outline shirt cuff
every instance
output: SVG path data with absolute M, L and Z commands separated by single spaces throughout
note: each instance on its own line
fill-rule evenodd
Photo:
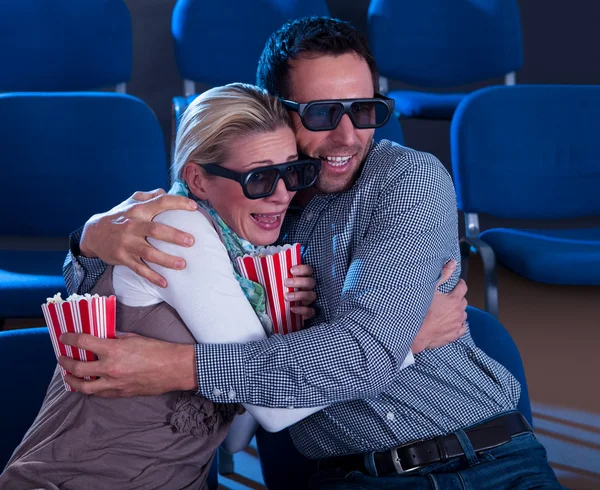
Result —
M 78 294 L 82 294 L 89 293 L 107 268 L 107 264 L 98 258 L 90 258 L 80 255 L 80 243 L 83 232 L 83 226 L 70 234 L 69 239 L 69 252 L 65 264 L 70 261 L 72 265 L 71 277 L 73 281 L 72 285 L 67 284 L 70 293 L 76 292 Z
M 196 344 L 195 348 L 198 383 L 198 394 L 218 403 L 252 403 L 248 399 L 250 395 L 249 384 L 246 377 L 244 366 L 245 344 Z

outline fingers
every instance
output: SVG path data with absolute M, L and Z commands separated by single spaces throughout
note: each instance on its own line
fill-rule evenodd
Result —
M 111 349 L 111 345 L 116 341 L 112 339 L 103 339 L 89 334 L 68 332 L 69 333 L 63 333 L 60 337 L 60 341 L 66 345 L 90 351 L 100 357 L 107 354 Z M 68 370 L 72 372 L 69 368 Z
M 154 198 L 160 195 L 166 194 L 164 189 L 159 188 L 152 191 L 147 192 L 141 191 L 136 191 L 130 199 L 140 202 L 144 202 Z
M 167 210 L 197 210 L 197 205 L 195 201 L 186 197 L 166 194 L 163 193 L 156 196 L 147 201 L 140 203 L 134 207 L 136 216 L 142 216 L 149 221 L 153 219 L 158 214 Z
M 99 376 L 104 374 L 100 365 L 100 361 L 80 361 L 64 356 L 60 356 L 58 359 L 58 363 L 68 372 L 77 378 L 83 378 L 87 376 Z
M 444 283 L 449 280 L 452 275 L 456 269 L 456 261 L 451 260 L 442 267 L 441 276 L 436 285 L 436 290 Z
M 315 309 L 312 308 L 307 306 L 293 306 L 295 307 L 291 307 L 291 311 L 296 314 L 300 315 L 306 320 L 310 319 L 314 317 L 316 313 Z
M 305 306 L 307 306 L 315 302 L 317 297 L 316 293 L 313 291 L 297 291 L 285 293 L 285 297 L 286 301 L 290 302 L 294 301 L 299 303 Z
M 313 276 L 314 274 L 313 268 L 309 265 L 305 264 L 299 264 L 295 266 L 293 266 L 290 270 L 290 272 L 296 277 L 305 276 L 305 277 L 309 276 Z
M 92 394 L 96 394 L 106 389 L 105 384 L 106 384 L 103 378 L 101 378 L 94 380 L 85 380 L 75 376 L 71 374 L 67 374 L 64 379 L 72 388 L 81 393 L 90 395 Z M 81 362 L 80 360 L 75 362 Z
M 164 288 L 168 286 L 167 282 L 161 275 L 154 271 L 145 263 L 141 259 L 137 257 L 133 256 L 124 261 L 123 265 L 128 267 L 138 275 L 146 279 L 157 286 Z
M 135 234 L 139 236 L 148 237 L 162 241 L 188 247 L 194 245 L 194 236 L 167 225 L 149 220 L 145 221 L 141 221 L 137 222 L 137 229 Z
M 295 288 L 301 290 L 305 290 L 305 291 L 314 289 L 316 287 L 316 283 L 315 279 L 311 276 L 307 277 L 300 277 L 288 278 L 284 280 L 284 285 L 290 288 Z
M 454 297 L 457 298 L 464 298 L 468 290 L 468 288 L 466 282 L 462 279 L 460 279 L 455 287 L 449 294 L 449 295 Z

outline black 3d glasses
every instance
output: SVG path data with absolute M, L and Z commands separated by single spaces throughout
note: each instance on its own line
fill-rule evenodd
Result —
M 245 196 L 250 199 L 258 199 L 268 197 L 274 193 L 280 178 L 283 180 L 288 191 L 296 191 L 310 187 L 316 182 L 321 166 L 321 160 L 306 158 L 299 160 L 273 165 L 259 167 L 248 172 L 240 173 L 223 167 L 217 164 L 201 164 L 200 166 L 209 174 L 236 181 L 241 185 Z
M 394 109 L 394 100 L 379 94 L 375 94 L 375 98 L 326 100 L 317 100 L 306 103 L 299 103 L 289 100 L 281 100 L 285 107 L 298 113 L 304 126 L 310 131 L 329 131 L 336 128 L 344 114 L 348 114 L 355 128 L 362 129 L 377 128 L 386 124 Z

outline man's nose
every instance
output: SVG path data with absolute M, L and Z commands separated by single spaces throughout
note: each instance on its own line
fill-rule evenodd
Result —
M 341 119 L 338 125 L 331 133 L 331 140 L 335 142 L 341 146 L 346 146 L 348 147 L 356 145 L 356 130 L 348 114 L 344 114 Z

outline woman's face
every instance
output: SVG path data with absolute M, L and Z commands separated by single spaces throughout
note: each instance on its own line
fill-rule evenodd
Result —
M 242 238 L 255 245 L 268 245 L 274 243 L 278 238 L 283 220 L 290 202 L 296 193 L 287 190 L 281 178 L 277 184 L 275 192 L 269 197 L 258 199 L 246 199 L 239 183 L 223 177 L 199 174 L 195 182 L 201 181 L 201 189 L 197 191 L 187 178 L 188 184 L 193 193 L 199 198 L 207 200 L 229 227 Z M 244 173 L 256 168 L 292 161 L 298 159 L 295 136 L 291 128 L 283 127 L 271 133 L 254 134 L 241 138 L 229 147 L 229 158 L 221 166 L 237 172 Z

